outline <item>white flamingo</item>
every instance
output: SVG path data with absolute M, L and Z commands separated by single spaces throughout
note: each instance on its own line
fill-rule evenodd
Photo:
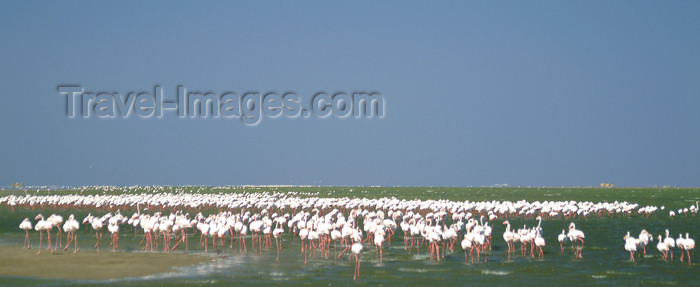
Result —
M 337 229 L 333 229 L 330 234 L 332 240 L 334 245 L 334 258 L 337 259 L 337 241 L 342 239 L 342 233 Z
M 52 226 L 56 227 L 57 231 L 55 239 L 56 239 L 55 245 L 53 249 L 62 248 L 62 237 L 61 226 L 63 223 L 63 218 L 61 215 L 53 214 L 47 219 L 48 222 L 52 224 Z
M 360 259 L 363 248 L 362 244 L 358 242 L 356 242 L 352 245 L 351 250 L 355 257 L 355 270 L 353 279 L 356 280 L 360 275 Z
M 119 235 L 118 237 L 119 229 L 119 225 L 115 222 L 110 222 L 107 227 L 110 234 L 111 242 L 111 244 L 113 248 L 113 252 L 116 252 L 118 245 Z
M 534 241 L 535 245 L 538 249 L 538 257 L 543 258 L 543 252 L 542 247 L 545 246 L 545 241 L 540 232 L 538 230 Z
M 685 240 L 679 232 L 678 237 L 675 241 L 675 245 L 680 249 L 681 256 L 680 261 L 683 262 L 685 253 Z
M 282 228 L 283 224 L 282 221 L 276 221 L 277 225 L 275 229 L 274 229 L 272 233 L 274 238 L 275 238 L 276 243 L 277 251 L 276 263 L 279 263 L 280 250 L 282 248 L 280 240 L 281 235 L 284 233 L 284 229 Z
M 514 252 L 514 234 L 511 230 L 511 226 L 509 222 L 507 220 L 502 223 L 506 226 L 507 224 L 505 232 L 503 234 L 503 238 L 506 243 L 507 243 L 508 247 L 508 260 L 510 260 L 510 256 L 511 252 Z
M 25 218 L 20 224 L 19 227 L 20 229 L 25 231 L 25 239 L 23 249 L 30 249 L 31 247 L 29 235 L 29 230 L 33 230 L 32 224 L 29 218 Z
M 377 252 L 379 256 L 380 262 L 381 264 L 383 261 L 383 243 L 385 239 L 385 232 L 383 228 L 379 228 L 375 231 L 374 236 L 374 243 L 377 248 Z
M 67 241 L 64 250 L 65 251 L 69 249 L 70 245 L 74 240 L 75 242 L 74 253 L 77 253 L 78 249 L 78 244 L 77 237 L 75 233 L 79 230 L 79 224 L 77 220 L 76 221 L 73 214 L 71 214 L 63 226 L 64 232 L 66 232 L 67 236 Z
M 467 263 L 467 251 L 465 250 L 469 249 L 472 250 L 473 246 L 472 241 L 468 238 L 466 233 L 464 236 L 464 238 L 461 242 L 461 246 L 464 251 L 465 257 L 465 263 Z M 472 264 L 473 262 L 473 256 L 472 258 Z
M 94 217 L 93 219 L 92 217 L 90 224 L 94 231 L 95 231 L 96 237 L 96 243 L 94 247 L 97 251 L 98 253 L 99 251 L 99 243 L 102 237 L 102 233 L 103 223 L 102 219 Z
M 693 250 L 695 246 L 695 240 L 689 237 L 689 233 L 686 233 L 686 237 L 683 241 L 683 248 L 686 252 L 688 257 L 688 262 L 689 266 L 692 265 L 691 260 L 690 251 L 692 251 Z
M 568 237 L 566 236 L 565 231 L 566 230 L 562 229 L 562 233 L 558 235 L 558 242 L 560 243 L 561 253 L 564 253 L 564 245 Z
M 34 219 L 39 221 L 35 224 L 35 230 L 40 232 L 40 241 L 38 250 L 37 255 L 39 255 L 41 251 L 41 246 L 43 239 L 43 232 L 47 232 L 48 241 L 47 250 L 51 250 L 50 229 L 51 231 L 52 226 L 49 222 L 45 220 L 43 215 L 39 214 Z M 52 252 L 53 254 L 53 249 Z
M 663 241 L 668 249 L 668 253 L 670 256 L 671 261 L 673 261 L 673 249 L 675 246 L 675 240 L 671 237 L 669 235 L 669 231 L 667 228 L 665 231 L 665 237 Z
M 585 235 L 581 230 L 576 229 L 575 225 L 576 224 L 572 222 L 569 226 L 569 231 L 568 236 L 572 243 L 575 247 L 574 250 L 574 254 L 575 254 L 577 258 L 582 258 L 581 254 L 584 243 Z M 580 241 L 580 245 L 576 244 Z
M 635 263 L 634 254 L 637 250 L 637 245 L 639 240 L 631 236 L 629 230 L 626 235 L 622 238 L 625 242 L 624 248 L 629 252 L 630 252 L 630 261 Z
M 643 229 L 640 233 L 640 234 L 638 238 L 640 241 L 640 245 L 642 246 L 643 250 L 643 254 L 646 255 L 646 245 L 647 245 L 653 240 L 652 236 L 647 230 Z
M 658 239 L 659 241 L 657 244 L 657 248 L 662 254 L 664 261 L 666 261 L 668 257 L 668 253 L 669 249 L 668 247 L 664 242 L 661 235 L 658 235 Z

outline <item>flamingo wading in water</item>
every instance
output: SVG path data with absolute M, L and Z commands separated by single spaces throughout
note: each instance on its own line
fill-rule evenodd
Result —
M 28 217 L 23 220 L 24 221 L 20 223 L 19 228 L 25 231 L 26 235 L 25 234 L 25 239 L 23 249 L 29 249 L 31 248 L 29 234 L 29 230 L 33 229 L 32 228 L 32 224 Z
M 577 258 L 582 258 L 581 254 L 584 243 L 585 234 L 580 230 L 576 229 L 575 223 L 571 222 L 569 226 L 569 231 L 568 236 L 572 243 L 574 247 L 573 248 L 574 254 L 575 254 Z M 576 244 L 580 241 L 580 245 Z

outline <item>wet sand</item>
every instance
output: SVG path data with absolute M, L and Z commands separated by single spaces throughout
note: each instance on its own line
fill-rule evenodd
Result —
M 53 254 L 44 249 L 40 255 L 36 255 L 37 250 L 34 248 L 27 250 L 15 245 L 8 245 L 0 244 L 0 275 L 82 280 L 97 280 L 139 277 L 172 271 L 174 267 L 189 266 L 213 260 L 209 256 L 198 254 L 173 253 L 169 254 L 157 253 L 127 252 L 120 252 L 102 251 L 98 253 L 92 250 L 80 250 L 77 254 L 70 251 L 57 251 Z

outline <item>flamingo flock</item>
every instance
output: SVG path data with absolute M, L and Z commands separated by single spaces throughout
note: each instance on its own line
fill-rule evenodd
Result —
M 302 192 L 276 193 L 153 193 L 114 195 L 82 195 L 8 196 L 0 198 L 0 204 L 13 203 L 12 208 L 26 208 L 83 209 L 92 211 L 82 221 L 83 225 L 95 235 L 94 249 L 99 250 L 105 225 L 110 235 L 110 245 L 114 253 L 118 250 L 120 232 L 131 231 L 140 238 L 139 245 L 146 251 L 161 250 L 168 253 L 179 248 L 189 251 L 189 237 L 199 235 L 199 245 L 208 253 L 210 248 L 222 257 L 226 257 L 226 252 L 241 253 L 250 251 L 260 253 L 271 248 L 274 237 L 276 254 L 275 262 L 279 262 L 283 242 L 296 239 L 301 243 L 300 253 L 304 264 L 315 258 L 328 258 L 333 244 L 333 259 L 338 260 L 348 251 L 348 260 L 355 259 L 354 279 L 359 278 L 362 253 L 369 247 L 374 249 L 376 261 L 383 262 L 385 246 L 390 246 L 398 228 L 403 232 L 404 251 L 410 254 L 424 250 L 432 261 L 440 261 L 456 250 L 454 246 L 459 240 L 466 263 L 478 263 L 487 261 L 492 249 L 493 222 L 502 220 L 505 230 L 502 235 L 507 247 L 508 261 L 516 251 L 516 245 L 520 246 L 520 256 L 544 258 L 545 239 L 542 224 L 545 220 L 569 221 L 568 232 L 564 230 L 557 236 L 562 254 L 569 240 L 574 258 L 582 258 L 585 235 L 573 222 L 587 220 L 591 217 L 611 217 L 636 214 L 647 217 L 656 215 L 657 207 L 624 202 L 528 201 L 496 201 L 402 200 L 394 198 L 325 198 Z M 34 230 L 39 231 L 39 255 L 45 232 L 48 241 L 47 250 L 52 251 L 62 247 L 62 231 L 66 233 L 65 251 L 74 242 L 74 252 L 79 251 L 76 234 L 81 227 L 72 213 L 64 225 L 62 216 L 55 214 L 46 219 L 40 214 L 35 217 Z M 687 255 L 689 264 L 694 242 L 689 236 L 673 240 L 666 230 L 666 240 L 659 235 L 658 249 L 666 261 L 667 255 L 673 256 L 672 248 L 681 248 L 681 261 Z M 640 249 L 645 253 L 647 244 L 653 241 L 653 236 L 644 229 L 638 238 L 631 237 L 629 233 L 625 236 L 625 249 L 631 253 L 630 259 L 634 261 L 634 252 Z M 30 248 L 31 219 L 25 218 L 19 226 L 25 233 L 25 248 Z M 513 228 L 510 222 L 516 220 L 525 222 L 522 228 Z M 55 246 L 51 246 L 51 232 L 56 227 Z M 128 218 L 120 213 L 135 210 Z
M 663 261 L 673 260 L 673 248 L 679 247 L 681 256 L 680 260 L 682 263 L 686 254 L 688 258 L 688 264 L 691 265 L 690 255 L 690 251 L 694 250 L 695 246 L 695 240 L 689 237 L 689 233 L 685 233 L 685 238 L 680 234 L 676 240 L 669 236 L 669 230 L 665 229 L 665 238 L 660 234 L 657 235 L 658 243 L 656 244 L 657 250 L 661 253 Z M 634 254 L 637 253 L 638 258 L 641 258 L 642 254 L 646 255 L 646 246 L 653 241 L 653 235 L 648 232 L 647 230 L 643 229 L 637 238 L 631 236 L 629 230 L 623 238 L 625 242 L 624 249 L 630 253 L 630 261 L 635 262 Z

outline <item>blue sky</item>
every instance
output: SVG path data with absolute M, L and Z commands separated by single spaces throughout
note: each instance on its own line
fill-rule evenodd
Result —
M 593 186 L 605 181 L 621 186 L 700 186 L 700 12 L 700 3 L 693 1 L 629 1 L 443 2 L 430 5 L 397 1 L 339 3 L 267 1 L 229 3 L 149 2 L 106 3 L 58 2 L 0 3 L 0 82 L 3 88 L 0 109 L 0 186 L 19 181 L 33 185 L 190 185 L 288 184 L 442 186 L 478 186 L 505 183 L 512 185 Z M 158 83 L 173 100 L 179 84 L 193 90 L 221 92 L 296 92 L 306 106 L 317 91 L 336 92 L 377 91 L 385 98 L 385 115 L 382 119 L 350 118 L 263 118 L 256 126 L 245 126 L 240 120 L 216 118 L 181 119 L 171 114 L 162 118 L 70 119 L 65 116 L 65 99 L 56 92 L 59 84 L 78 84 L 91 91 L 149 91 Z

